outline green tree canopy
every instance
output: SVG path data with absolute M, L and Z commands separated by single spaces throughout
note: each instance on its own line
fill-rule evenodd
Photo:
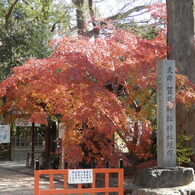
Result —
M 51 0 L 30 0 L 32 1 L 24 0 L 21 1 L 17 0 L 4 0 L 0 2 L 0 63 L 0 70 L 1 80 L 5 79 L 11 73 L 10 71 L 12 67 L 17 66 L 23 63 L 27 59 L 31 57 L 44 58 L 48 56 L 51 52 L 51 47 L 49 46 L 49 42 L 54 34 L 56 29 L 62 28 L 63 30 L 68 28 L 68 24 L 69 16 L 68 18 L 69 8 L 65 7 L 65 4 L 56 4 Z

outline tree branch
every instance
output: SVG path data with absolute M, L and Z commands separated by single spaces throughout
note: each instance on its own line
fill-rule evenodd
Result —
M 93 25 L 93 29 L 91 33 L 94 33 L 91 35 L 95 37 L 95 38 L 100 34 L 100 30 L 99 26 L 98 26 L 96 21 L 95 18 L 95 14 L 93 8 L 93 0 L 88 0 L 89 14 L 90 12 L 91 20 Z
M 150 99 L 156 91 L 156 89 L 153 89 L 149 96 L 146 97 L 146 98 L 140 106 L 141 107 L 145 105 Z
M 118 135 L 123 141 L 126 145 L 129 151 L 130 151 L 130 149 L 128 141 L 127 141 L 125 136 L 122 134 L 118 128 L 118 126 L 111 118 L 111 117 L 102 110 L 101 111 L 109 120 L 116 128 L 116 132 Z M 127 128 L 123 127 L 123 130 Z
M 5 26 L 6 30 L 8 27 L 8 23 L 11 16 L 14 8 L 15 6 L 19 1 L 20 0 L 15 0 L 14 2 L 9 9 L 7 14 L 5 16 Z
M 122 19 L 126 17 L 131 14 L 131 13 L 140 11 L 148 7 L 149 6 L 144 5 L 142 6 L 138 6 L 126 11 L 127 12 L 121 13 L 120 12 L 114 15 L 107 18 L 105 19 L 108 20 L 113 20 Z
M 93 0 L 88 0 L 88 4 L 90 13 L 91 19 L 94 19 L 95 13 L 94 15 L 93 6 Z

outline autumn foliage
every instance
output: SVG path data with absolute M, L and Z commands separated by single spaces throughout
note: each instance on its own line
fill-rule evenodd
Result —
M 150 158 L 151 136 L 152 130 L 151 121 L 156 115 L 155 111 L 156 107 L 155 101 L 156 83 L 156 61 L 166 58 L 166 43 L 164 31 L 160 32 L 153 40 L 146 40 L 130 32 L 115 30 L 111 36 L 99 38 L 94 41 L 81 37 L 65 37 L 57 42 L 54 41 L 56 48 L 54 53 L 46 59 L 30 59 L 23 65 L 13 69 L 13 75 L 2 82 L 0 86 L 0 96 L 2 99 L 0 110 L 6 121 L 14 121 L 16 117 L 28 116 L 32 122 L 47 124 L 48 120 L 51 116 L 55 116 L 63 126 L 65 133 L 63 144 L 66 160 L 73 165 L 83 160 L 87 162 L 93 160 L 98 162 L 100 166 L 104 159 L 110 160 L 112 166 L 116 165 L 118 157 L 123 158 L 122 148 L 126 147 L 129 153 L 137 158 L 144 159 Z M 193 87 L 185 77 L 178 76 L 178 88 L 177 97 L 180 102 L 188 102 L 190 105 L 194 100 Z M 117 143 L 114 137 L 118 137 L 123 142 L 123 146 Z M 18 114 L 12 111 L 17 111 Z

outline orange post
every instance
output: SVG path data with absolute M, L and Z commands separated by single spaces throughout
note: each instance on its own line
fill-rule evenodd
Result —
M 96 175 L 97 174 L 93 173 L 93 178 L 92 189 L 94 189 L 96 185 Z M 95 193 L 92 193 L 92 195 L 95 195 Z
M 124 170 L 122 169 L 120 169 L 120 173 L 118 177 L 118 181 L 119 191 L 119 195 L 123 195 L 123 190 L 124 192 L 123 188 L 124 184 Z
M 39 195 L 39 171 L 35 171 L 34 174 L 34 193 L 35 195 Z
M 109 188 L 109 173 L 107 171 L 105 174 L 105 188 Z M 109 195 L 109 192 L 106 192 L 105 195 Z
M 51 174 L 50 176 L 49 174 L 50 185 L 50 189 L 54 189 L 53 176 L 53 174 Z

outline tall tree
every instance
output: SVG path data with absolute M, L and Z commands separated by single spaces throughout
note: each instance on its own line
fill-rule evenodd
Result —
M 180 73 L 187 76 L 194 84 L 195 82 L 195 45 L 194 34 L 195 28 L 194 11 L 195 1 L 193 0 L 169 0 L 167 1 L 168 25 L 168 36 L 167 38 L 169 50 L 168 51 L 168 58 L 176 60 L 176 65 Z
M 195 50 L 194 33 L 195 27 L 194 12 L 195 0 L 166 0 L 167 7 L 167 11 L 168 31 L 167 35 L 168 49 L 168 59 L 176 60 L 176 65 L 180 73 L 186 76 L 195 84 Z M 194 141 L 195 113 L 195 108 L 189 109 L 191 110 L 186 110 L 184 106 L 178 103 L 177 108 L 177 130 L 179 134 L 185 134 L 192 135 Z M 195 149 L 195 145 L 191 146 Z

